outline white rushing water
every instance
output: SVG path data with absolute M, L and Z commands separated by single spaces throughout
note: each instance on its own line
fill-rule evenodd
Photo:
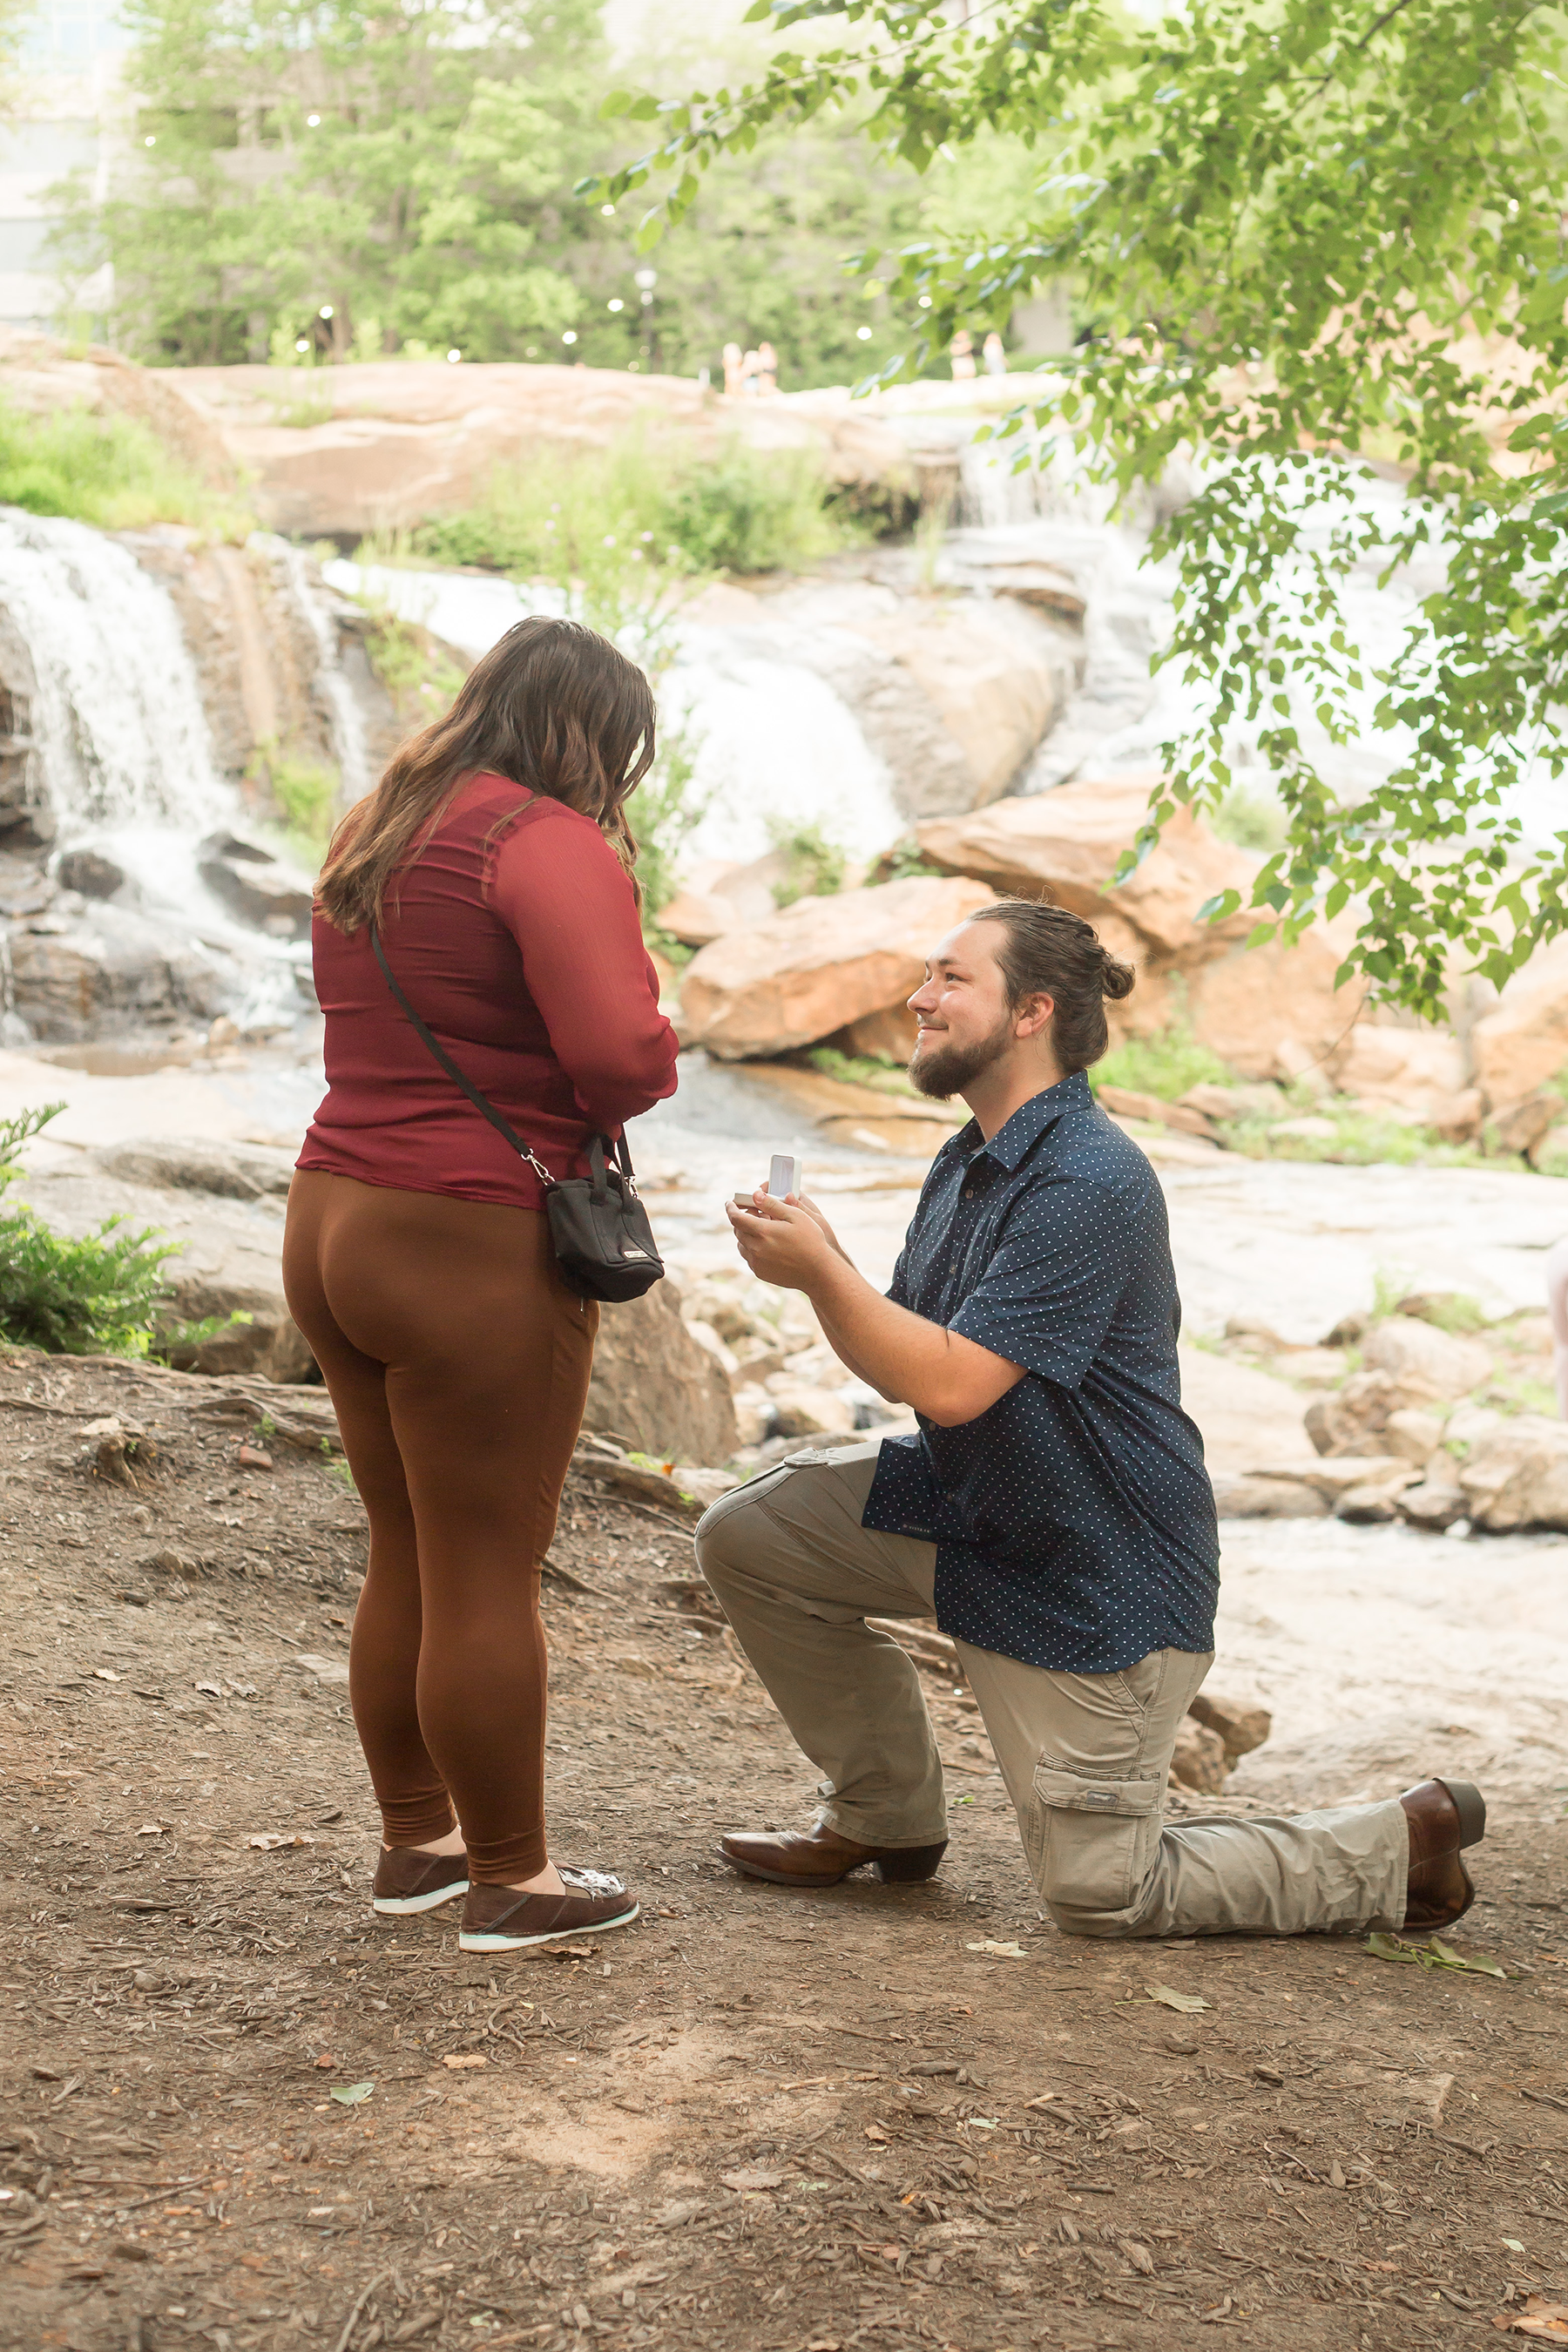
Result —
M 62 847 L 126 827 L 204 833 L 232 811 L 233 795 L 218 775 L 195 667 L 169 593 L 119 542 L 79 522 L 37 518 L 9 509 L 0 510 L 0 600 L 28 646 L 38 686 L 32 720 Z
M 30 720 L 55 825 L 55 853 L 91 846 L 115 862 L 132 883 L 136 911 L 216 954 L 231 971 L 235 1010 L 243 1026 L 292 1022 L 300 1008 L 293 976 L 297 950 L 237 921 L 201 878 L 198 854 L 203 838 L 244 819 L 239 794 L 218 771 L 195 667 L 169 591 L 118 541 L 81 523 L 0 509 L 0 604 L 27 646 L 36 681 Z
M 783 818 L 792 826 L 815 824 L 852 856 L 869 859 L 903 831 L 884 764 L 868 745 L 856 716 L 823 677 L 791 656 L 786 631 L 771 646 L 759 629 L 690 623 L 681 629 L 677 655 L 659 684 L 664 724 L 679 726 L 694 756 L 693 799 L 703 813 L 684 845 L 687 858 L 747 860 L 765 854 L 773 845 L 769 823 Z M 489 649 L 516 621 L 531 613 L 560 614 L 564 601 L 559 591 L 468 574 L 359 564 L 340 559 L 323 567 L 328 582 L 350 595 L 366 594 L 406 620 L 417 622 L 475 658 Z

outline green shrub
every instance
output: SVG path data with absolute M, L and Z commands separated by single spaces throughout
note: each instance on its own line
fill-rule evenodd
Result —
M 56 1233 L 26 1205 L 0 1206 L 0 1339 L 55 1353 L 147 1355 L 157 1306 L 168 1293 L 163 1267 L 175 1250 L 152 1231 L 121 1232 L 121 1219 L 110 1217 L 92 1234 L 76 1240 Z M 15 1154 L 66 1106 L 57 1102 L 0 1122 L 0 1193 L 16 1179 Z
M 141 421 L 73 407 L 36 416 L 0 396 L 0 500 L 41 516 L 70 518 L 108 529 L 131 529 L 159 521 L 182 521 L 206 526 L 227 537 L 240 536 L 254 524 L 237 500 L 210 490 L 192 473 L 176 463 Z
M 889 882 L 912 878 L 940 876 L 942 869 L 926 861 L 913 835 L 903 837 L 880 857 L 869 879 L 868 887 L 876 887 Z
M 679 889 L 676 866 L 683 845 L 705 812 L 710 794 L 698 788 L 694 775 L 699 740 L 678 723 L 661 728 L 657 762 L 626 803 L 627 819 L 637 845 L 637 875 L 642 893 L 644 930 L 670 960 L 679 962 L 688 960 L 689 951 L 658 929 L 658 915 Z
M 1235 785 L 1209 817 L 1210 827 L 1219 837 L 1243 848 L 1270 856 L 1283 845 L 1288 829 L 1285 813 L 1277 799 Z
M 912 1097 L 918 1093 L 903 1066 L 883 1056 L 847 1055 L 835 1048 L 820 1046 L 809 1050 L 805 1058 L 821 1074 L 838 1082 L 868 1087 L 881 1092 Z
M 1200 1082 L 1235 1084 L 1235 1074 L 1212 1051 L 1194 1038 L 1184 1018 L 1178 1018 L 1159 1033 L 1147 1036 L 1126 1038 L 1113 1047 L 1089 1073 L 1091 1088 L 1110 1085 L 1173 1102 Z
M 834 895 L 842 889 L 847 862 L 842 847 L 829 840 L 818 824 L 792 824 L 787 819 L 773 818 L 767 828 L 775 851 L 784 854 L 787 863 L 785 877 L 773 886 L 772 896 L 780 910 L 805 897 Z
M 637 426 L 602 450 L 540 450 L 525 467 L 498 467 L 471 507 L 422 524 L 406 536 L 403 551 L 415 560 L 487 568 L 526 579 L 574 580 L 589 584 L 643 566 L 690 575 L 724 572 L 749 574 L 807 564 L 866 534 L 849 516 L 828 506 L 830 488 L 806 453 L 760 453 L 733 439 L 708 456 L 690 439 Z

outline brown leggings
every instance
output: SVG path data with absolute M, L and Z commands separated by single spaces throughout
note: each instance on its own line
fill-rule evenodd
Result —
M 324 1373 L 370 1530 L 370 1562 L 351 1638 L 351 1701 L 390 1846 L 432 1843 L 461 1821 L 473 1882 L 506 1885 L 537 1874 L 547 1863 L 542 1794 L 547 1654 L 539 1609 L 539 1567 L 553 1534 L 560 1495 L 586 1397 L 599 1309 L 571 1293 L 558 1274 L 543 1212 L 365 1185 L 351 1179 L 305 1170 L 292 1179 L 283 1252 L 289 1306 Z

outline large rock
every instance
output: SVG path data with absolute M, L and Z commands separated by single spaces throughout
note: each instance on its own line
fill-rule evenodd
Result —
M 1448 1402 L 1468 1394 L 1491 1377 L 1490 1352 L 1480 1341 L 1456 1337 L 1418 1318 L 1395 1313 L 1375 1327 L 1363 1343 L 1363 1360 L 1367 1370 L 1386 1372 L 1405 1392 L 1394 1411 L 1427 1401 Z
M 977 882 L 916 877 L 874 888 L 803 900 L 742 933 L 727 935 L 700 950 L 685 971 L 680 999 L 688 1038 L 725 1060 L 773 1055 L 811 1045 L 858 1018 L 899 1003 L 921 985 L 926 955 L 945 932 L 991 901 L 992 892 Z
M 223 1009 L 233 989 L 233 975 L 200 945 L 189 940 L 172 942 L 168 929 L 127 908 L 103 902 L 82 902 L 63 895 L 50 910 L 14 922 L 8 934 L 14 1008 L 38 1039 L 52 1043 L 77 1043 L 108 1034 L 184 1020 L 209 1022 Z
M 1474 1024 L 1470 1040 L 1474 1076 L 1493 1115 L 1535 1093 L 1568 1065 L 1568 939 L 1565 935 L 1542 949 L 1507 983 L 1497 1004 Z
M 1411 1110 L 1430 1120 L 1445 1118 L 1468 1080 L 1463 1049 L 1458 1038 L 1449 1032 L 1388 1025 L 1363 1019 L 1357 1022 L 1335 1058 L 1334 1077 L 1342 1090 L 1368 1103 Z
M 227 907 L 244 919 L 277 936 L 303 939 L 310 934 L 314 893 L 310 880 L 262 843 L 231 831 L 208 835 L 200 845 L 197 867 L 203 880 Z
M 1331 1078 L 1365 1000 L 1365 983 L 1355 975 L 1336 986 L 1337 975 L 1354 926 L 1344 917 L 1333 925 L 1316 923 L 1289 948 L 1276 940 L 1253 948 L 1224 941 L 1221 952 L 1191 973 L 1186 1013 L 1195 1037 L 1246 1079 Z
M 651 434 L 677 431 L 712 454 L 731 433 L 767 454 L 809 453 L 836 485 L 864 497 L 909 500 L 914 478 L 901 439 L 866 408 L 807 398 L 728 402 L 688 379 L 566 365 L 397 361 L 299 371 L 247 365 L 180 370 L 179 392 L 250 478 L 250 494 L 270 528 L 303 539 L 402 528 L 473 504 L 497 466 L 521 466 L 545 450 L 602 447 L 640 423 Z
M 722 1365 L 684 1328 L 677 1286 L 667 1278 L 638 1300 L 603 1307 L 584 1426 L 662 1460 L 715 1468 L 729 1461 L 740 1444 L 730 1384 Z
M 1169 820 L 1159 844 L 1124 882 L 1112 885 L 1117 865 L 1144 821 L 1155 774 L 1140 773 L 1067 784 L 1036 796 L 923 824 L 917 834 L 922 857 L 945 871 L 973 876 L 1004 893 L 1047 898 L 1094 921 L 1111 912 L 1131 926 L 1152 952 L 1167 958 L 1206 957 L 1251 929 L 1256 916 L 1240 914 L 1218 928 L 1199 924 L 1196 914 L 1205 901 L 1229 887 L 1249 893 L 1258 861 L 1252 855 L 1220 841 L 1185 809 Z
M 242 1201 L 288 1197 L 296 1155 L 279 1147 L 235 1141 L 174 1139 L 132 1139 L 101 1148 L 95 1155 L 97 1164 L 110 1175 L 127 1183 L 162 1190 L 194 1192 Z
M 1083 668 L 1081 645 L 1073 631 L 1012 599 L 905 596 L 870 583 L 805 583 L 767 601 L 769 638 L 826 678 L 856 714 L 868 741 L 887 764 L 896 805 L 907 818 L 933 818 L 993 803 L 1013 782 L 1063 709 Z
M 1568 1530 L 1568 1426 L 1538 1415 L 1519 1415 L 1477 1441 L 1457 1475 L 1471 1524 L 1491 1532 L 1505 1532 L 1534 1527 Z
M 1260 1462 L 1311 1463 L 1311 1451 L 1303 1428 L 1303 1397 L 1284 1381 L 1205 1349 L 1182 1345 L 1179 1360 L 1183 1405 L 1203 1434 L 1206 1462 L 1213 1475 L 1243 1476 Z

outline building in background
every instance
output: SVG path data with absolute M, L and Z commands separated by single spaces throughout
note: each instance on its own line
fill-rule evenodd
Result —
M 0 124 L 0 325 L 54 327 L 68 306 L 89 313 L 106 309 L 108 289 L 94 282 L 65 294 L 43 248 L 56 217 L 48 203 L 47 190 L 77 170 L 100 173 L 104 126 L 113 114 L 127 37 L 117 20 L 115 0 L 41 0 L 21 45 L 15 111 Z

